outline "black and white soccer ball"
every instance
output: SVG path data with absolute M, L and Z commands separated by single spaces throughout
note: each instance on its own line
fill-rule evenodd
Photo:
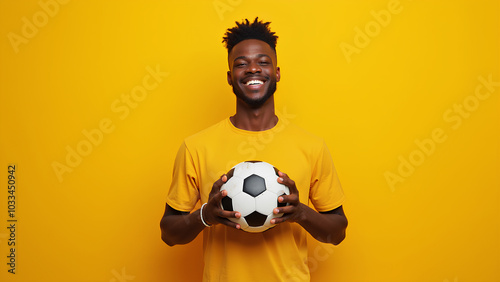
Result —
M 222 199 L 221 204 L 222 209 L 229 211 L 237 211 L 241 213 L 241 218 L 230 218 L 231 221 L 240 224 L 242 230 L 249 232 L 261 232 L 275 226 L 270 223 L 271 219 L 282 216 L 284 214 L 272 214 L 275 207 L 287 205 L 278 202 L 278 197 L 284 195 L 290 195 L 288 187 L 277 182 L 278 172 L 271 164 L 265 162 L 255 161 L 250 161 L 237 164 L 227 175 L 228 179 L 222 186 L 220 190 L 227 190 L 228 194 Z

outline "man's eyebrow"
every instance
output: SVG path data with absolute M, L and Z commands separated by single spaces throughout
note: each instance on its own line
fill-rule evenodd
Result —
M 258 53 L 257 58 L 266 57 L 267 57 L 271 59 L 271 57 L 269 55 L 265 54 L 259 54 Z M 233 62 L 239 59 L 246 59 L 249 57 L 245 56 L 240 56 L 236 58 L 233 61 Z

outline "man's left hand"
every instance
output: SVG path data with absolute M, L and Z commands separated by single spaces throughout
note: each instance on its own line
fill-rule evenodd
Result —
M 284 222 L 284 221 L 297 222 L 304 220 L 304 208 L 303 204 L 299 201 L 299 192 L 294 181 L 288 177 L 288 175 L 280 171 L 278 173 L 278 183 L 282 184 L 288 187 L 290 191 L 290 195 L 283 195 L 278 197 L 278 202 L 288 204 L 287 206 L 279 207 L 275 208 L 272 213 L 277 214 L 282 213 L 285 214 L 281 217 L 272 219 L 271 222 L 273 224 L 278 224 Z

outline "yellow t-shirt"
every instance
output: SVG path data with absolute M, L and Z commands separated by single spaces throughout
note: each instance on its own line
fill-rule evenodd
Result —
M 300 201 L 305 204 L 312 203 L 316 210 L 323 212 L 332 210 L 342 205 L 344 195 L 329 151 L 323 140 L 279 117 L 279 121 L 272 129 L 256 132 L 237 129 L 228 118 L 192 136 L 185 139 L 178 152 L 175 163 L 171 186 L 167 198 L 167 203 L 176 210 L 188 212 L 192 211 L 199 200 L 203 203 L 207 202 L 213 183 L 238 163 L 250 160 L 258 160 L 267 162 L 284 172 L 295 182 L 299 192 Z M 220 224 L 204 229 L 204 270 L 203 281 L 309 281 L 309 270 L 307 264 L 307 233 L 299 224 L 286 222 L 260 233 L 249 233 L 224 226 Z

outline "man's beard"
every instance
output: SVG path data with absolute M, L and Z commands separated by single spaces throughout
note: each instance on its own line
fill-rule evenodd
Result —
M 258 108 L 262 106 L 275 92 L 277 87 L 277 83 L 275 79 L 271 79 L 267 82 L 269 82 L 269 87 L 266 92 L 265 95 L 259 98 L 255 99 L 253 99 L 245 95 L 242 89 L 237 86 L 238 85 L 237 83 L 233 83 L 233 92 L 236 96 L 238 98 L 242 100 L 251 107 L 254 108 Z

